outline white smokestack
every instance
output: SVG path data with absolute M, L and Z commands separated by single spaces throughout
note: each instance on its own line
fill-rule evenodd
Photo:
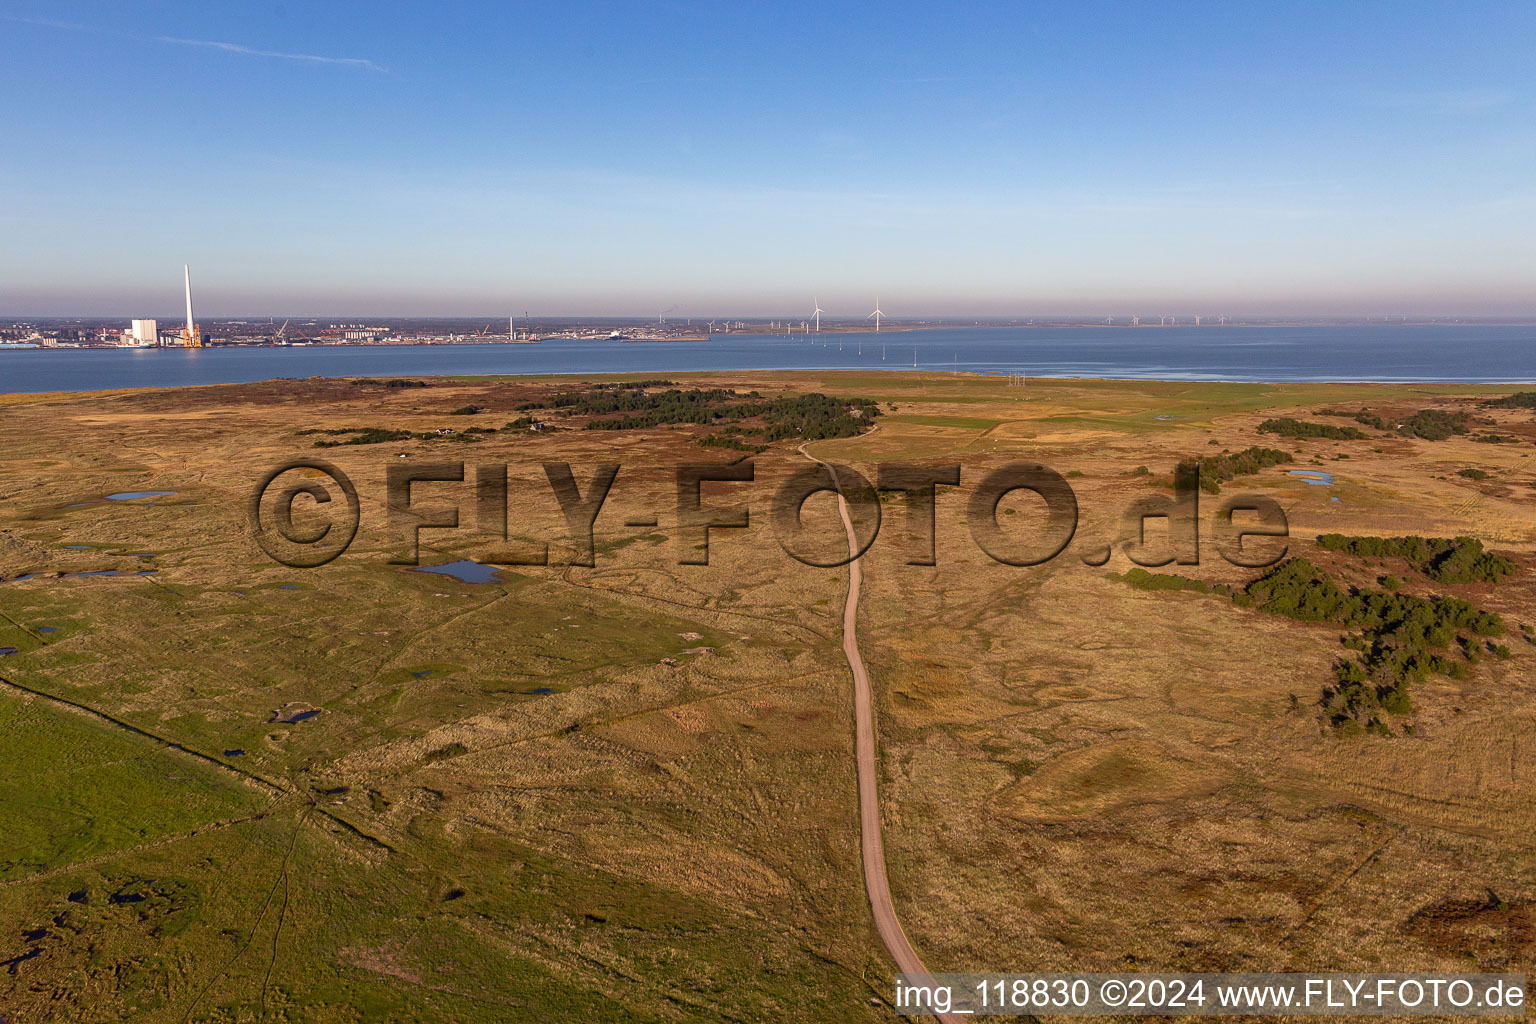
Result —
M 184 265 L 186 288 L 187 339 L 189 344 L 195 344 L 193 309 L 190 285 L 190 274 L 189 265 Z

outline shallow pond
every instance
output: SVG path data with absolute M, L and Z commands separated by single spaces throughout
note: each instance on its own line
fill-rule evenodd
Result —
M 433 566 L 418 567 L 410 571 L 447 575 L 466 583 L 478 584 L 492 582 L 498 578 L 498 569 L 470 560 L 461 560 Z
M 65 573 L 62 578 L 85 578 L 131 576 L 146 576 L 159 573 L 157 569 L 145 569 L 129 572 L 114 569 L 75 573 Z

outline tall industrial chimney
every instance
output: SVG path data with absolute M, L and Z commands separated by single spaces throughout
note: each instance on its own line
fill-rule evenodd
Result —
M 190 274 L 189 265 L 184 265 L 184 269 L 186 293 L 186 314 L 187 318 L 186 335 L 186 345 L 191 346 L 196 346 L 198 342 L 194 320 L 190 283 Z

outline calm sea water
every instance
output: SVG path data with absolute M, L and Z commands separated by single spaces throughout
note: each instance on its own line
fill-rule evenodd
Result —
M 537 345 L 479 345 L 127 350 L 0 350 L 0 393 L 65 391 L 246 382 L 275 378 L 484 374 L 588 374 L 608 372 L 676 373 L 689 371 L 835 369 L 946 370 L 1038 376 L 1241 381 L 1330 381 L 1526 383 L 1536 379 L 1536 327 L 1495 325 L 1332 326 L 1121 328 L 962 328 L 901 332 L 781 336 L 719 335 L 707 342 L 627 343 L 604 341 L 547 341 Z

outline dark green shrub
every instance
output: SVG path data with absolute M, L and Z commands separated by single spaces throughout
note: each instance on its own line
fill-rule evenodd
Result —
M 1191 591 L 1201 593 L 1212 593 L 1212 588 L 1207 583 L 1177 574 L 1152 573 L 1142 568 L 1136 567 L 1119 576 L 1111 574 L 1111 578 L 1117 578 L 1141 590 L 1158 591 Z
M 1354 440 L 1363 439 L 1367 436 L 1355 427 L 1341 427 L 1298 420 L 1287 417 L 1266 419 L 1258 427 L 1259 433 L 1271 433 L 1294 438 L 1322 438 L 1338 440 Z
M 1402 557 L 1417 570 L 1440 583 L 1461 584 L 1482 582 L 1497 583 L 1518 569 L 1517 563 L 1498 553 L 1485 551 L 1480 540 L 1471 537 L 1445 538 L 1426 538 L 1415 536 L 1387 538 L 1323 534 L 1316 539 L 1319 548 L 1363 558 Z
M 1433 441 L 1444 441 L 1454 435 L 1467 433 L 1471 417 L 1465 412 L 1448 413 L 1438 410 L 1421 410 L 1403 421 L 1399 427 L 1399 432 L 1406 436 L 1414 436 Z
M 1536 409 L 1536 392 L 1522 392 L 1496 399 L 1489 400 L 1483 403 L 1486 407 Z

